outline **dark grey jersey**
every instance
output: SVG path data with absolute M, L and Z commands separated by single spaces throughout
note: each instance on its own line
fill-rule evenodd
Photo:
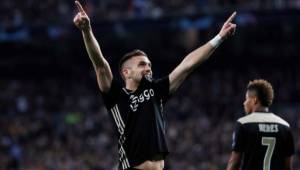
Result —
M 232 149 L 237 152 L 242 153 L 242 170 L 284 170 L 285 160 L 288 157 L 294 154 L 294 143 L 292 134 L 289 125 L 286 121 L 272 113 L 255 112 L 238 119 L 233 137 Z
M 136 91 L 132 92 L 122 87 L 113 79 L 110 90 L 106 93 L 102 93 L 103 98 L 107 109 L 110 114 L 118 132 L 119 165 L 119 169 L 128 169 L 138 165 L 158 154 L 162 155 L 164 158 L 168 153 L 167 144 L 165 138 L 165 116 L 163 113 L 163 107 L 169 96 L 169 78 L 167 77 L 157 80 L 153 80 L 143 77 Z

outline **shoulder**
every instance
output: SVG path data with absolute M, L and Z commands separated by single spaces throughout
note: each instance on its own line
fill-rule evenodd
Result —
M 110 87 L 109 90 L 104 92 L 100 90 L 100 95 L 101 93 L 102 99 L 103 99 L 106 106 L 106 107 L 110 108 L 111 107 L 115 104 L 116 104 L 119 98 L 122 93 L 120 92 L 124 91 L 122 89 L 122 85 L 120 83 L 113 79 Z
M 276 115 L 273 113 L 257 113 L 255 112 L 240 118 L 237 121 L 242 124 L 253 123 L 277 123 L 283 125 L 287 127 L 290 127 L 289 123 L 280 117 Z

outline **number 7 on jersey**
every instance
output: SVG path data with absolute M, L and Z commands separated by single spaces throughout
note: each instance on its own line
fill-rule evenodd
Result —
M 274 149 L 276 144 L 276 138 L 272 137 L 262 137 L 262 145 L 267 146 L 267 149 L 265 154 L 263 166 L 263 170 L 270 170 L 271 159 L 273 154 Z

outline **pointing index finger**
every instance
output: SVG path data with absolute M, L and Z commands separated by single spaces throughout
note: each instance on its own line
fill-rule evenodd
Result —
M 226 23 L 228 23 L 232 22 L 236 15 L 236 12 L 233 12 L 231 16 L 227 19 Z
M 84 13 L 85 12 L 82 6 L 79 1 L 76 0 L 75 2 L 76 6 L 79 11 L 79 12 L 83 12 Z

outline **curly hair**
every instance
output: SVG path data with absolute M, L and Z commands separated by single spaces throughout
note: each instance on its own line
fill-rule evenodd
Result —
M 273 101 L 274 95 L 274 91 L 272 86 L 268 81 L 261 79 L 257 79 L 252 81 L 251 81 L 248 83 L 247 90 L 255 92 L 258 99 L 261 105 L 267 107 L 271 106 Z

